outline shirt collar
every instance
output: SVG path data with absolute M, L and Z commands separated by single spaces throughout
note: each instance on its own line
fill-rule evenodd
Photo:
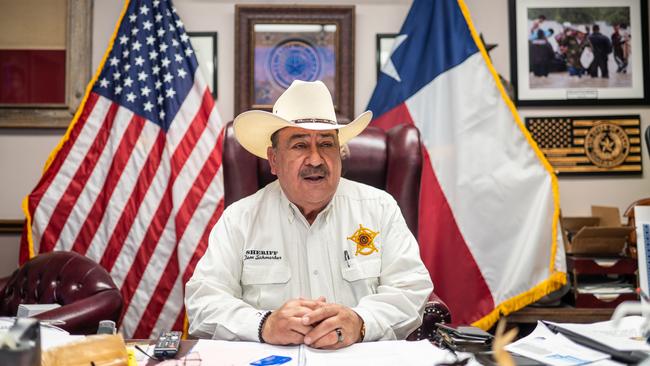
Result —
M 284 192 L 280 186 L 280 196 L 281 206 L 284 214 L 287 218 L 290 224 L 293 224 L 296 219 L 298 218 L 297 215 L 302 215 L 299 208 L 287 198 Z M 330 201 L 322 211 L 318 214 L 317 218 L 323 216 L 322 220 L 326 220 L 326 222 L 329 222 L 330 213 L 334 204 L 335 199 L 337 195 L 338 188 L 334 195 Z
M 278 183 L 280 194 L 281 209 L 282 207 L 283 214 L 288 220 L 292 225 L 296 218 L 296 214 L 300 214 L 299 209 L 293 203 L 289 201 L 284 192 Z

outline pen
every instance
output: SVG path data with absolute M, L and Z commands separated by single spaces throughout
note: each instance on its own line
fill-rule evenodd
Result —
M 347 250 L 344 250 L 344 259 L 346 263 L 348 268 L 350 268 L 350 256 Z

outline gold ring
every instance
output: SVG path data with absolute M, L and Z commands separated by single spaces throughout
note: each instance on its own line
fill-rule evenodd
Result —
M 344 340 L 344 336 L 341 328 L 336 328 L 335 331 L 337 335 L 337 341 L 338 343 L 342 343 Z

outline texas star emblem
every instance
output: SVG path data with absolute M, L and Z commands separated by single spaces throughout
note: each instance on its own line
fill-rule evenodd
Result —
M 359 227 L 352 236 L 346 238 L 356 243 L 356 249 L 355 256 L 360 254 L 365 255 L 369 255 L 378 250 L 374 244 L 374 239 L 379 233 L 363 227 L 360 223 Z

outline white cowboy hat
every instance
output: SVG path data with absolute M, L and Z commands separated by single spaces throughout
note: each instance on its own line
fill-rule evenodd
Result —
M 272 113 L 259 110 L 246 111 L 237 116 L 234 121 L 234 127 L 235 137 L 244 148 L 260 158 L 267 159 L 267 149 L 271 144 L 271 134 L 285 127 L 295 127 L 312 130 L 338 130 L 338 142 L 342 145 L 363 131 L 372 119 L 372 111 L 366 111 L 348 124 L 339 124 L 336 119 L 333 101 L 330 92 L 322 81 L 307 82 L 296 79 L 290 86 L 277 100 L 273 107 Z

